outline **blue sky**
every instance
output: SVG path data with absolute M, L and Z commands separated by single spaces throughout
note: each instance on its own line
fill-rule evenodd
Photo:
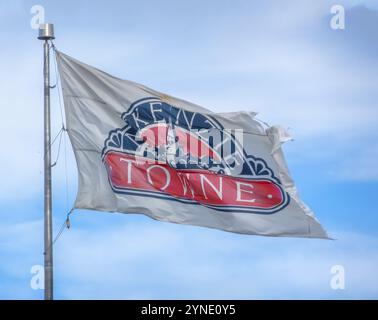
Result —
M 378 133 L 378 3 L 374 1 L 187 1 L 15 1 L 0 2 L 0 38 L 2 45 L 0 54 L 1 132 L 2 154 L 0 161 L 0 299 L 41 299 L 44 292 L 30 288 L 30 267 L 43 263 L 43 240 L 42 49 L 35 30 L 30 27 L 30 8 L 37 3 L 45 8 L 46 21 L 55 23 L 56 45 L 61 51 L 117 76 L 145 84 L 155 89 L 194 102 L 217 112 L 244 110 L 257 111 L 264 121 L 289 127 L 295 139 L 284 146 L 288 163 L 301 195 L 336 241 L 246 236 L 202 228 L 156 222 L 144 216 L 77 211 L 72 215 L 72 228 L 64 233 L 55 246 L 55 297 L 60 299 L 199 298 L 281 299 L 285 298 L 378 299 L 378 214 L 376 203 L 378 188 Z M 58 229 L 75 197 L 77 172 L 68 140 L 66 162 L 63 152 L 54 170 L 54 227 Z M 345 31 L 330 29 L 330 7 L 341 3 L 346 9 Z M 345 290 L 333 290 L 330 286 L 332 265 L 343 265 L 345 269 Z M 54 134 L 60 130 L 59 103 L 55 89 L 52 108 Z M 66 192 L 65 163 L 68 175 L 68 193 Z

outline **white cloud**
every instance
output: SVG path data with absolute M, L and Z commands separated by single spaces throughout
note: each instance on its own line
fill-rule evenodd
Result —
M 331 50 L 331 44 L 302 36 L 302 31 L 313 28 L 319 32 L 315 27 L 328 12 L 328 2 L 305 1 L 307 5 L 294 3 L 286 6 L 270 3 L 255 11 L 251 10 L 226 12 L 206 23 L 200 41 L 191 43 L 186 47 L 178 48 L 173 41 L 164 38 L 154 39 L 143 30 L 132 32 L 84 29 L 78 33 L 69 27 L 59 30 L 60 38 L 55 41 L 59 48 L 85 61 L 112 73 L 143 82 L 165 91 L 207 106 L 216 111 L 233 111 L 242 109 L 259 111 L 262 119 L 272 124 L 278 123 L 291 127 L 295 137 L 311 141 L 339 135 L 348 135 L 357 140 L 375 132 L 378 109 L 374 101 L 378 81 L 374 66 L 366 63 L 351 61 L 346 52 L 337 54 Z M 0 162 L 0 175 L 3 179 L 0 185 L 0 199 L 29 199 L 41 193 L 43 180 L 42 109 L 42 63 L 39 43 L 31 50 L 17 50 L 19 43 L 5 40 L 7 44 L 2 51 L 0 83 L 2 90 L 2 118 L 0 133 L 3 153 Z M 54 134 L 60 129 L 59 101 L 53 98 L 53 118 Z M 54 181 L 61 185 L 65 183 L 63 167 L 55 167 L 54 172 Z M 71 155 L 68 174 L 73 185 L 69 189 L 74 189 L 76 178 L 75 166 Z M 8 8 L 11 14 L 22 14 L 19 1 Z M 225 17 L 239 17 L 231 23 L 225 24 Z M 345 152 L 351 150 L 346 146 Z
M 378 154 L 378 145 L 373 143 L 366 146 L 363 150 L 357 151 L 342 159 L 337 168 L 331 169 L 330 173 L 333 177 L 342 181 L 378 181 L 378 168 L 377 164 Z
M 347 4 L 346 5 L 353 7 L 354 6 L 364 6 L 368 8 L 373 10 L 377 10 L 378 8 L 378 3 L 374 0 L 344 0 L 340 2 Z
M 378 240 L 377 236 L 343 232 L 334 235 L 340 240 L 333 241 L 258 237 L 238 235 L 196 227 L 180 226 L 127 216 L 113 216 L 119 223 L 115 226 L 103 225 L 79 227 L 92 213 L 77 212 L 72 218 L 72 229 L 65 232 L 55 246 L 55 278 L 57 298 L 70 299 L 91 299 L 150 298 L 154 299 L 195 298 L 222 299 L 279 298 L 378 298 L 378 277 L 376 273 Z M 29 278 L 29 264 L 37 264 L 36 255 L 41 249 L 42 241 L 29 240 L 41 238 L 41 223 L 37 221 L 26 224 L 9 226 L 6 233 L 0 233 L 0 257 L 8 256 L 6 263 L 2 263 L 0 278 L 24 279 L 24 286 L 17 297 L 30 295 Z M 346 291 L 335 291 L 329 287 L 331 266 L 339 263 L 345 267 Z M 14 240 L 9 245 L 8 238 L 11 234 Z M 15 294 L 8 290 L 8 299 Z M 14 250 L 18 255 L 9 255 Z
M 61 29 L 57 45 L 62 50 L 109 72 L 149 84 L 219 111 L 234 111 L 240 109 L 259 111 L 263 120 L 290 126 L 298 140 L 307 142 L 297 144 L 297 152 L 312 158 L 345 159 L 332 174 L 336 179 L 362 181 L 378 179 L 376 164 L 378 150 L 374 144 L 370 149 L 358 142 L 376 138 L 377 111 L 376 96 L 377 82 L 376 61 L 362 62 L 364 56 L 351 57 L 341 50 L 337 56 L 331 49 L 332 44 L 304 37 L 302 30 L 315 27 L 328 12 L 332 1 L 306 1 L 262 10 L 238 12 L 228 25 L 218 16 L 211 17 L 198 40 L 178 49 L 177 38 L 154 39 L 145 33 L 124 33 L 109 35 L 108 30 L 77 33 Z M 358 234 L 340 233 L 337 241 L 262 238 L 243 236 L 192 227 L 170 225 L 124 216 L 119 224 L 80 227 L 80 218 L 73 216 L 73 229 L 65 232 L 55 247 L 57 291 L 60 298 L 378 298 L 377 257 L 378 237 Z M 42 124 L 42 66 L 40 45 L 28 50 L 20 49 L 20 41 L 11 42 L 5 39 L 0 62 L 2 97 L 0 136 L 3 151 L 0 160 L 0 205 L 19 202 L 29 211 L 29 201 L 41 197 L 43 177 Z M 3 222 L 0 226 L 0 297 L 13 298 L 42 297 L 29 288 L 30 265 L 42 263 L 42 220 L 10 225 L 4 222 L 8 216 L 3 210 Z M 330 268 L 334 264 L 345 264 L 347 290 L 335 293 L 329 288 Z M 22 12 L 22 1 L 13 1 L 11 5 L 0 4 L 3 27 Z M 64 203 L 64 165 L 62 157 L 54 171 L 54 182 L 58 189 L 56 200 Z M 76 172 L 73 157 L 69 152 L 70 201 L 76 182 Z M 53 125 L 55 134 L 60 127 L 58 100 L 53 98 Z M 376 8 L 375 1 L 351 1 L 345 3 Z M 314 144 L 323 146 L 323 151 L 314 155 L 311 151 Z M 328 141 L 338 141 L 338 146 L 329 146 Z M 353 157 L 343 157 L 353 152 Z
M 1 20 L 8 22 L 16 16 L 17 16 L 22 12 L 23 4 L 23 0 L 15 0 L 11 2 L 4 2 L 4 1 L 0 3 L 0 16 Z
M 60 279 L 68 285 L 62 288 L 64 298 L 74 297 L 107 298 L 225 298 L 336 298 L 340 296 L 346 298 L 377 297 L 378 291 L 376 284 L 378 280 L 374 270 L 378 263 L 376 251 L 378 241 L 376 237 L 357 234 L 340 233 L 337 241 L 309 241 L 297 239 L 275 239 L 239 236 L 195 228 L 191 229 L 184 226 L 170 226 L 155 222 L 145 225 L 126 223 L 116 228 L 107 228 L 94 232 L 88 230 L 84 232 L 74 231 L 57 246 L 58 259 L 62 274 Z M 329 288 L 330 268 L 335 264 L 343 264 L 347 270 L 346 279 L 348 289 L 344 292 L 335 292 Z M 102 289 L 80 292 L 80 283 L 89 289 L 97 287 Z

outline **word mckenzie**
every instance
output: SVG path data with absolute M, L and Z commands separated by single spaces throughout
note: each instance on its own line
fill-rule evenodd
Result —
M 185 313 L 185 315 L 232 315 L 236 313 L 235 305 L 213 305 L 215 304 L 207 305 L 186 305 L 182 310 L 178 307 L 164 306 L 154 306 L 148 303 L 148 306 L 142 307 L 141 312 L 142 315 L 165 315 L 169 317 L 169 318 L 173 317 L 175 312 Z

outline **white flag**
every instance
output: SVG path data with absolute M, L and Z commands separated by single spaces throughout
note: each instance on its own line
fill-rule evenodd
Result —
M 156 220 L 215 228 L 232 232 L 271 236 L 284 236 L 329 238 L 310 210 L 298 197 L 295 186 L 289 175 L 280 145 L 290 138 L 281 127 L 266 127 L 254 118 L 255 114 L 250 112 L 215 113 L 186 101 L 169 96 L 133 82 L 119 79 L 57 51 L 57 57 L 63 92 L 68 133 L 72 144 L 78 167 L 79 182 L 75 208 L 79 208 L 115 212 L 144 214 Z

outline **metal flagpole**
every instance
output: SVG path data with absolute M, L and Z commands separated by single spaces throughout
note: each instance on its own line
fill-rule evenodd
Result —
M 50 119 L 50 73 L 49 40 L 54 39 L 54 35 L 53 24 L 40 24 L 38 40 L 39 39 L 44 41 L 44 66 L 43 70 L 44 78 L 44 251 L 44 276 L 45 280 L 44 295 L 45 300 L 53 300 L 53 254 L 52 231 L 52 205 L 51 170 L 51 133 L 50 126 L 51 128 Z

